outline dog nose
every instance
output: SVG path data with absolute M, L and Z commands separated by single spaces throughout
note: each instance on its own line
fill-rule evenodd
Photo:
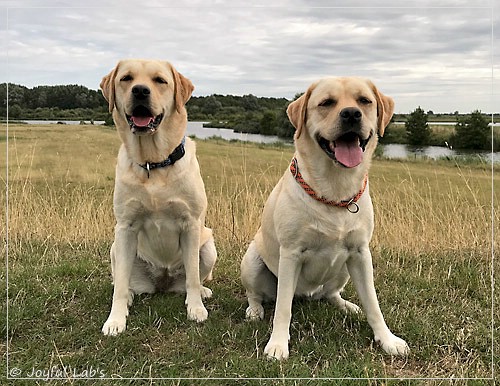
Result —
M 150 90 L 147 86 L 141 85 L 135 85 L 132 89 L 132 93 L 136 99 L 141 100 L 147 99 L 148 98 L 150 94 Z
M 349 108 L 345 108 L 340 111 L 340 116 L 342 120 L 342 123 L 352 126 L 361 123 L 362 113 L 358 108 L 354 107 L 347 107 Z

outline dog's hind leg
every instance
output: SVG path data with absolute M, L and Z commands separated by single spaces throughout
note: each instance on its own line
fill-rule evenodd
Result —
M 275 300 L 277 292 L 277 279 L 271 271 L 266 266 L 258 252 L 254 241 L 252 241 L 248 249 L 241 262 L 241 279 L 246 291 L 249 306 L 246 310 L 246 318 L 252 320 L 263 319 L 264 315 L 264 309 L 261 303 L 267 299 Z
M 320 291 L 312 297 L 319 299 L 320 298 L 326 298 L 330 302 L 336 306 L 342 311 L 346 313 L 351 313 L 356 314 L 362 312 L 360 307 L 353 303 L 346 300 L 342 298 L 341 293 L 344 287 L 349 279 L 349 274 L 345 265 L 340 272 L 331 280 L 324 285 L 321 291 Z
M 157 268 L 153 266 L 149 263 L 138 257 L 135 257 L 134 263 L 130 280 L 130 289 L 132 294 L 142 294 L 147 293 L 151 294 L 157 292 L 156 278 L 162 274 L 166 269 Z
M 214 240 L 210 229 L 206 228 L 205 229 L 210 231 L 210 236 L 208 240 L 201 247 L 199 252 L 200 258 L 199 268 L 200 276 L 200 280 L 202 284 L 205 281 L 211 281 L 213 278 L 213 268 L 217 259 L 217 253 Z M 202 285 L 201 288 L 201 292 L 202 298 L 210 298 L 212 295 L 212 291 L 208 288 Z
M 361 308 L 355 304 L 346 300 L 341 297 L 340 292 L 336 292 L 336 293 L 331 294 L 328 296 L 328 300 L 335 305 L 342 311 L 346 313 L 350 313 L 355 314 L 362 313 Z

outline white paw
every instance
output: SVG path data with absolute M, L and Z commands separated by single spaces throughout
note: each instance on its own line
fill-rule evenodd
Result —
M 130 290 L 129 291 L 127 303 L 129 308 L 133 303 L 134 297 L 134 292 Z
M 355 304 L 345 300 L 344 307 L 341 307 L 342 310 L 347 313 L 356 314 L 361 314 L 362 312 L 361 308 Z
M 208 316 L 208 312 L 204 306 L 203 305 L 195 307 L 190 307 L 189 304 L 187 308 L 188 320 L 192 320 L 198 322 L 202 322 L 206 320 Z
M 212 294 L 212 290 L 207 287 L 201 286 L 201 295 L 202 299 L 211 298 L 213 293 Z
M 337 306 L 340 310 L 346 313 L 357 314 L 361 314 L 362 312 L 361 308 L 355 304 L 344 299 L 337 294 L 334 296 L 332 296 L 328 298 L 330 302 Z
M 391 333 L 390 335 L 382 339 L 376 337 L 375 339 L 381 346 L 383 350 L 387 353 L 391 355 L 408 355 L 409 351 L 410 351 L 409 347 L 406 342 L 402 339 L 396 336 Z
M 267 344 L 264 350 L 264 354 L 271 358 L 274 358 L 278 360 L 283 360 L 287 359 L 289 355 L 288 346 L 288 342 L 276 342 L 271 339 Z
M 125 331 L 126 327 L 126 318 L 125 316 L 122 318 L 108 318 L 108 319 L 105 323 L 102 328 L 102 333 L 107 336 L 115 336 L 124 331 Z
M 251 307 L 250 305 L 246 310 L 246 318 L 250 320 L 254 320 L 263 319 L 264 317 L 264 309 L 262 305 L 258 304 L 258 305 Z

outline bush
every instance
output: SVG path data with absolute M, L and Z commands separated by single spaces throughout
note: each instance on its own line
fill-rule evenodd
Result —
M 427 115 L 420 106 L 409 115 L 407 122 L 405 124 L 406 132 L 409 145 L 414 146 L 428 146 L 430 139 L 430 129 L 427 123 Z
M 466 149 L 487 150 L 491 148 L 491 141 L 489 136 L 491 132 L 488 121 L 478 109 L 470 114 L 468 117 L 458 118 L 455 128 L 455 134 L 452 138 L 452 142 L 455 148 Z

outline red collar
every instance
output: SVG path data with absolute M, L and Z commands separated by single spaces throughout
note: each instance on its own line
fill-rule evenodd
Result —
M 303 178 L 301 174 L 298 169 L 297 159 L 294 157 L 291 162 L 290 166 L 290 170 L 295 179 L 304 190 L 307 194 L 316 200 L 323 203 L 327 205 L 346 208 L 348 210 L 352 213 L 356 213 L 359 211 L 359 207 L 356 203 L 360 198 L 365 191 L 368 179 L 368 174 L 365 175 L 363 182 L 362 188 L 356 195 L 349 199 L 336 202 L 337 201 L 331 201 L 323 197 L 318 196 L 316 192 L 311 187 Z

